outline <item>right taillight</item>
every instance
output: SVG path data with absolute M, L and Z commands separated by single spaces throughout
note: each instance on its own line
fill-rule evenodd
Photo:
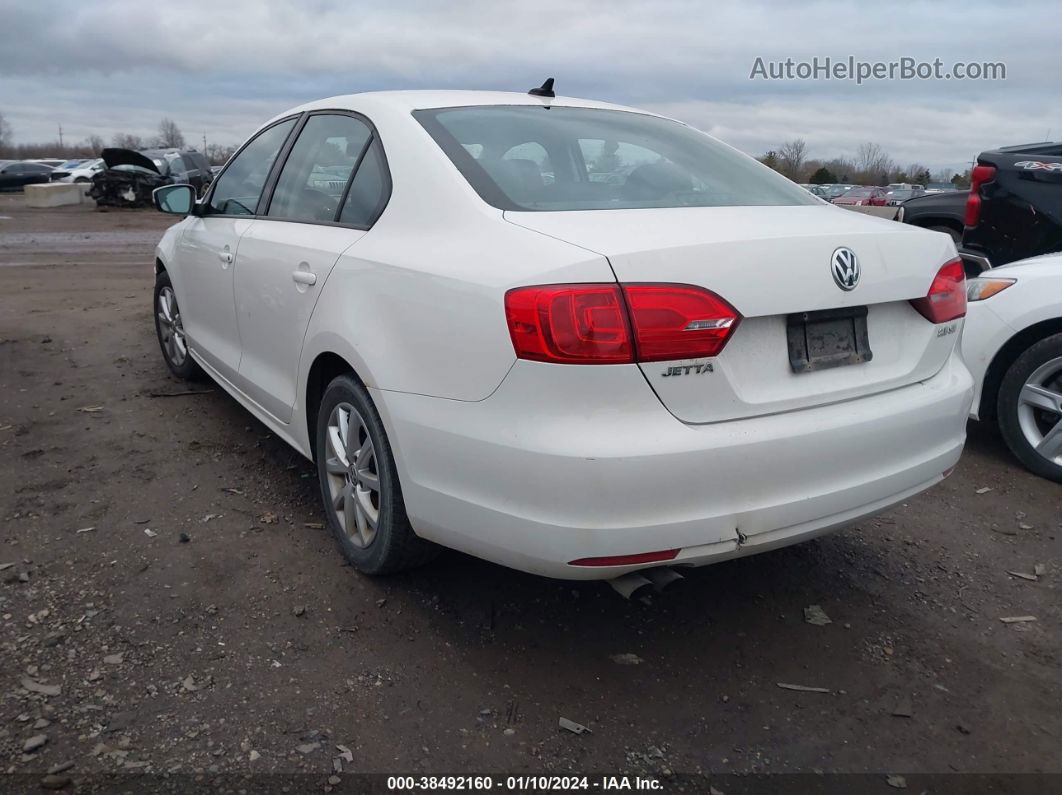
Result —
M 515 288 L 505 294 L 505 311 L 514 348 L 519 358 L 562 364 L 614 364 L 713 357 L 719 354 L 737 327 L 741 316 L 729 303 L 706 289 L 684 284 L 562 284 Z
M 974 226 L 979 222 L 982 200 L 980 194 L 980 189 L 982 185 L 992 180 L 996 171 L 995 167 L 988 165 L 977 165 L 972 169 L 970 190 L 965 207 L 964 220 L 965 226 Z
M 911 301 L 912 306 L 929 321 L 935 324 L 944 323 L 964 316 L 966 311 L 965 273 L 961 259 L 954 259 L 943 265 L 935 277 L 926 296 Z

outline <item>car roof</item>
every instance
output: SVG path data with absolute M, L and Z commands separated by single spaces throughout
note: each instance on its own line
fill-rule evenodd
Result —
M 330 97 L 303 104 L 277 115 L 271 121 L 306 111 L 330 109 L 350 110 L 368 113 L 375 109 L 384 109 L 407 113 L 417 110 L 451 107 L 509 105 L 576 107 L 615 110 L 652 115 L 657 115 L 644 110 L 600 101 L 561 96 L 547 98 L 516 92 L 458 90 L 394 90 L 365 92 Z

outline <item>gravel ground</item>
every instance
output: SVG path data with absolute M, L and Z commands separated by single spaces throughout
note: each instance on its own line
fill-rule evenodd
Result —
M 151 316 L 152 247 L 169 220 L 153 212 L 100 212 L 84 207 L 29 211 L 18 197 L 0 197 L 0 747 L 0 770 L 39 777 L 67 764 L 49 783 L 84 783 L 108 773 L 304 773 L 314 789 L 328 788 L 337 755 L 344 771 L 411 774 L 596 772 L 679 773 L 821 772 L 872 773 L 873 790 L 891 792 L 888 774 L 1062 772 L 1062 663 L 1060 659 L 1062 490 L 1019 469 L 991 428 L 974 427 L 956 474 L 925 495 L 850 529 L 804 545 L 701 569 L 649 604 L 625 602 L 604 584 L 560 582 L 519 574 L 454 553 L 413 574 L 371 580 L 346 567 L 323 527 L 314 470 L 218 388 L 200 395 L 160 396 L 188 389 L 171 378 L 158 352 Z M 580 736 L 557 728 L 562 716 L 593 730 Z M 804 609 L 818 605 L 831 623 L 809 624 Z M 786 690 L 778 683 L 824 688 L 826 692 Z M 1035 622 L 1003 623 L 1011 616 L 1035 616 Z

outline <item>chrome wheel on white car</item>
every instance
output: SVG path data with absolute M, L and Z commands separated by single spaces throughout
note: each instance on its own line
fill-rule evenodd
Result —
M 315 451 L 322 496 L 330 527 L 345 557 L 358 570 L 368 574 L 385 574 L 413 567 L 436 557 L 439 548 L 415 535 L 407 517 L 396 466 L 382 421 L 366 389 L 351 376 L 343 375 L 332 380 L 325 390 L 318 408 Z
M 1005 439 L 1013 452 L 1031 470 L 1045 477 L 1062 482 L 1062 335 L 1054 335 L 1033 345 L 1014 362 L 1005 375 L 999 393 L 999 424 Z
M 377 469 L 375 449 L 364 419 L 352 405 L 344 402 L 337 405 L 332 411 L 328 421 L 325 465 L 331 503 L 347 537 L 354 546 L 366 548 L 374 541 L 380 517 L 381 485 Z
M 154 296 L 154 311 L 156 331 L 163 357 L 170 370 L 177 376 L 183 379 L 191 379 L 200 376 L 202 372 L 190 355 L 182 318 L 176 295 L 168 274 L 163 271 L 157 275 Z
M 1056 464 L 1062 464 L 1062 357 L 1051 360 L 1041 366 L 1029 377 L 1019 395 L 1018 416 L 1019 424 L 1026 439 L 1043 457 Z
M 187 348 L 183 326 L 177 302 L 172 287 L 166 286 L 159 293 L 156 310 L 160 331 L 160 340 L 168 360 L 178 367 L 183 364 L 187 356 Z

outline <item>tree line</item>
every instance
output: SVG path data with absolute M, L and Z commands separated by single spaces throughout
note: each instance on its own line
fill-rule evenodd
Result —
M 92 135 L 79 142 L 16 143 L 12 126 L 0 112 L 0 159 L 18 160 L 48 158 L 61 158 L 68 159 L 98 157 L 101 151 L 108 146 L 103 137 Z M 129 133 L 115 133 L 109 143 L 111 147 L 139 150 L 155 148 L 172 149 L 184 149 L 187 145 L 185 137 L 176 122 L 167 116 L 160 120 L 156 135 L 147 137 Z M 225 163 L 235 150 L 235 146 L 209 143 L 204 152 L 211 164 L 218 165 Z
M 827 160 L 808 158 L 806 141 L 798 138 L 783 143 L 777 150 L 769 150 L 757 159 L 795 182 L 816 184 L 851 183 L 870 185 L 886 185 L 890 183 L 950 183 L 960 188 L 969 188 L 969 172 L 950 174 L 946 169 L 931 174 L 929 169 L 918 163 L 902 166 L 894 161 L 882 146 L 871 141 L 858 146 L 854 158 L 837 157 Z M 12 128 L 0 112 L 0 159 L 29 159 L 49 157 L 75 158 L 97 156 L 106 145 L 102 137 L 93 135 L 78 143 L 15 143 Z M 185 148 L 186 140 L 178 125 L 169 117 L 159 121 L 157 135 L 148 138 L 128 133 L 114 133 L 109 144 L 115 147 L 136 150 L 151 148 Z M 212 165 L 222 165 L 235 152 L 236 146 L 208 143 L 204 153 Z
M 866 142 L 857 147 L 854 158 L 837 157 L 827 160 L 808 158 L 806 141 L 798 138 L 783 143 L 777 150 L 769 150 L 758 158 L 761 162 L 796 182 L 804 184 L 855 184 L 884 186 L 893 183 L 911 183 L 924 185 L 931 182 L 950 183 L 958 188 L 969 188 L 969 173 L 952 173 L 948 170 L 940 170 L 934 173 L 922 164 L 914 163 L 904 166 L 895 162 L 882 146 L 873 142 Z

